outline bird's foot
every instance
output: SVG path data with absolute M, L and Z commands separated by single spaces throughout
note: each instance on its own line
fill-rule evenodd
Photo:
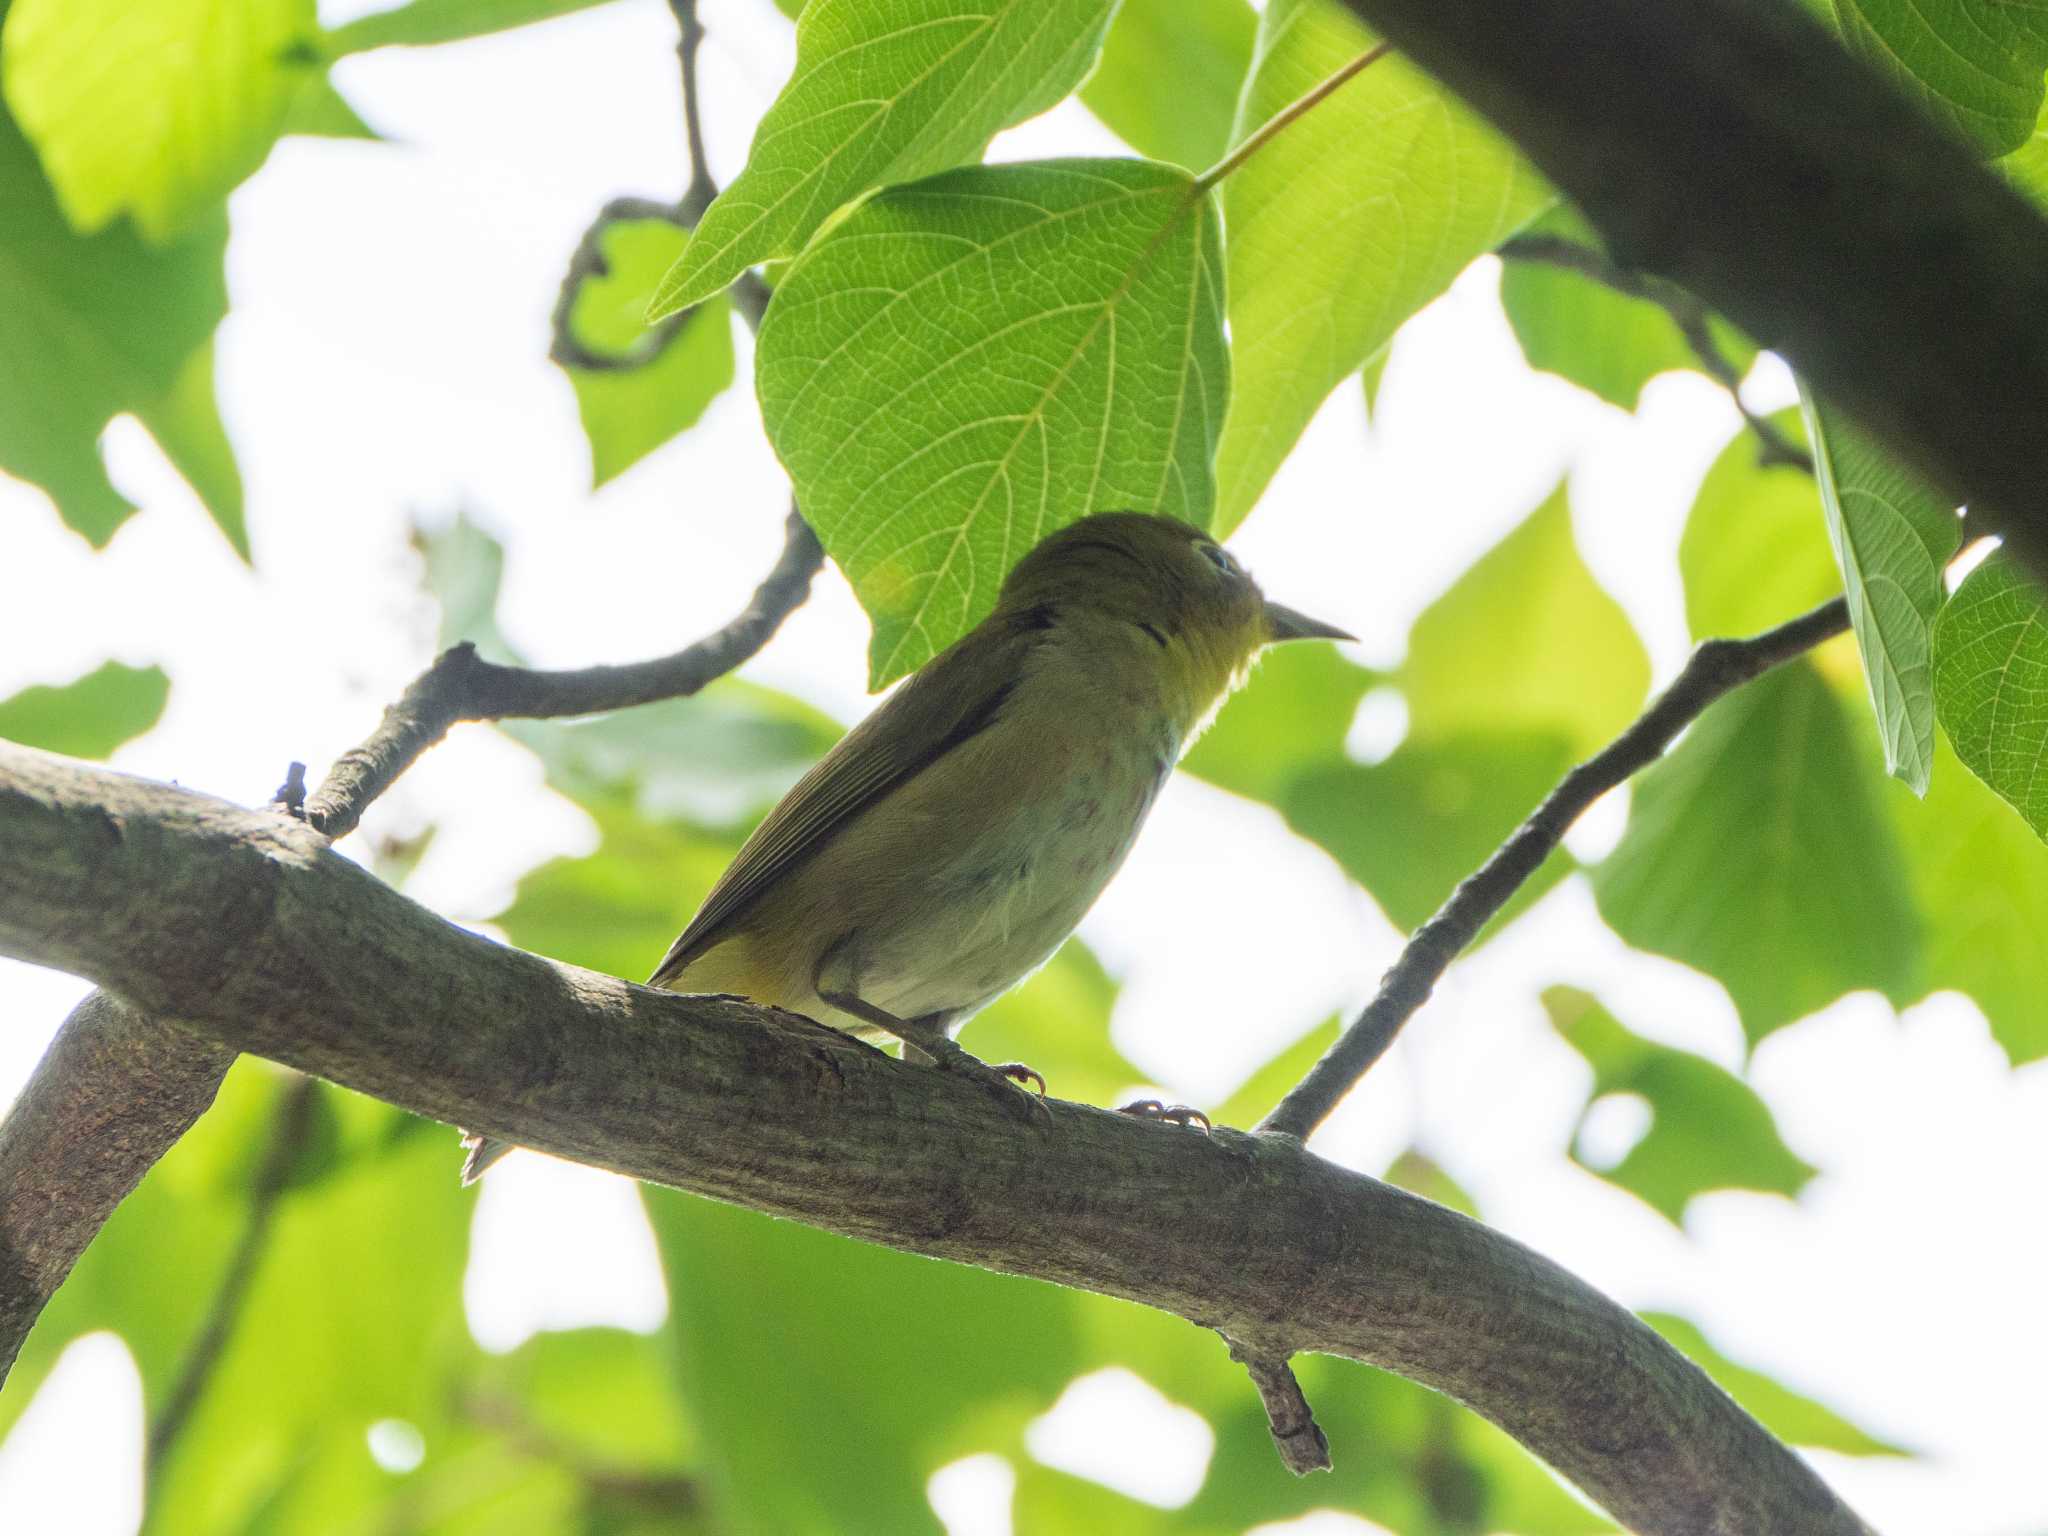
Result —
M 1213 1128 L 1209 1118 L 1203 1111 L 1181 1104 L 1169 1104 L 1157 1099 L 1142 1099 L 1119 1107 L 1118 1112 L 1137 1118 L 1164 1122 L 1186 1127 L 1197 1126 L 1206 1134 Z
M 921 1048 L 937 1056 L 935 1064 L 940 1070 L 952 1072 L 978 1080 L 987 1088 L 1006 1112 L 1028 1123 L 1050 1120 L 1050 1111 L 1044 1100 L 1046 1085 L 1043 1076 L 1025 1064 L 1015 1062 L 996 1064 L 985 1063 L 953 1042 L 945 1041 L 950 1049 L 935 1054 L 931 1042 L 920 1042 Z M 1028 1091 L 1023 1085 L 1027 1082 L 1034 1084 L 1037 1092 Z

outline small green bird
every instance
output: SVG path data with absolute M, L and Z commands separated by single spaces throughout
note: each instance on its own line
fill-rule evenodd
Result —
M 1204 532 L 1168 517 L 1113 511 L 1085 518 L 1044 539 L 1008 573 L 992 615 L 918 671 L 806 773 L 757 828 L 653 974 L 650 984 L 686 993 L 735 993 L 870 1039 L 892 1037 L 941 1068 L 977 1075 L 1013 1104 L 1032 1103 L 1012 1079 L 1044 1081 L 1022 1064 L 984 1065 L 951 1038 L 964 1021 L 1045 963 L 1074 930 L 1123 861 L 1170 770 L 1269 642 L 1352 636 L 1267 600 L 1237 560 Z M 494 1138 L 470 1138 L 465 1183 L 510 1147 Z

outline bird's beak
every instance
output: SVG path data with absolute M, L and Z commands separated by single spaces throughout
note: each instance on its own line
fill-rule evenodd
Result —
M 1269 641 L 1274 642 L 1305 639 L 1324 639 L 1355 642 L 1356 637 L 1338 627 L 1324 623 L 1278 603 L 1266 600 L 1264 609 Z

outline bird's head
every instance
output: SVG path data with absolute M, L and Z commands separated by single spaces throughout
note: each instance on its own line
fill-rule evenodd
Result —
M 1348 633 L 1267 599 L 1237 559 L 1204 531 L 1167 516 L 1117 510 L 1088 516 L 1049 536 L 1029 552 L 1007 576 L 997 611 L 1052 619 L 1083 614 L 1125 622 L 1157 644 L 1165 661 L 1187 671 L 1194 690 L 1214 696 L 1234 685 L 1260 650 L 1270 643 L 1299 639 L 1353 639 Z

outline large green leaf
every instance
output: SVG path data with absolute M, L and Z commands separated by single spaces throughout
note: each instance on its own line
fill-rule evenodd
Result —
M 126 212 L 150 241 L 167 244 L 215 213 L 222 198 L 265 159 L 302 87 L 318 72 L 314 0 L 156 0 L 140 5 L 121 0 L 13 0 L 0 57 L 0 80 L 9 108 L 35 145 L 72 225 L 89 234 Z
M 1877 444 L 1802 387 L 1802 400 L 1828 532 L 1842 577 L 1889 772 L 1921 795 L 1928 789 L 1936 709 L 1931 671 L 1933 625 L 1944 600 L 1942 569 L 1960 542 L 1960 524 L 1953 510 L 1909 472 L 1889 459 Z
M 1184 770 L 1239 795 L 1279 806 L 1290 783 L 1303 771 L 1345 761 L 1345 741 L 1363 696 L 1382 680 L 1379 674 L 1348 661 L 1335 645 L 1290 645 L 1274 648 L 1262 657 L 1250 684 L 1229 697 L 1215 722 L 1182 761 Z
M 1840 590 L 1840 579 L 1818 511 L 1818 494 L 1812 477 L 1792 466 L 1760 464 L 1756 438 L 1740 430 L 1711 466 L 1696 496 L 1681 539 L 1679 557 L 1689 629 L 1694 638 L 1739 637 L 1762 632 L 1820 604 Z M 1797 411 L 1784 411 L 1771 420 L 1790 440 L 1799 441 L 1804 433 Z
M 1770 1431 L 1790 1444 L 1823 1448 L 1848 1455 L 1903 1455 L 1907 1452 L 1872 1435 L 1820 1403 L 1791 1390 L 1761 1372 L 1729 1360 L 1715 1348 L 1697 1326 L 1683 1318 L 1668 1313 L 1646 1312 L 1641 1317 L 1704 1370 L 1710 1377 Z
M 463 40 L 591 8 L 608 0 L 413 0 L 361 16 L 325 34 L 321 44 L 328 55 L 337 56 L 391 45 L 420 46 Z
M 1959 763 L 1943 738 L 1937 736 L 1936 772 L 1924 804 L 1902 794 L 1893 796 L 1896 826 L 1905 851 L 1926 932 L 1925 981 L 1931 989 L 1953 988 L 1971 997 L 1986 1014 L 1993 1034 L 2016 1066 L 2048 1056 L 2048 942 L 2048 850 L 2016 812 Z
M 111 661 L 71 683 L 63 686 L 34 686 L 0 701 L 0 738 L 76 757 L 103 759 L 125 742 L 151 729 L 160 717 L 171 687 L 167 675 L 157 667 L 133 668 Z
M 871 1246 L 688 1195 L 649 1187 L 646 1196 L 668 1283 L 680 1381 L 690 1414 L 701 1427 L 706 1477 L 722 1530 L 792 1536 L 914 1532 L 935 1528 L 924 1486 L 937 1468 L 975 1451 L 1020 1449 L 1023 1428 L 1083 1366 L 1074 1291 Z
M 2009 0 L 1831 0 L 1834 15 L 1849 51 L 1915 97 L 1935 117 L 1991 156 L 2009 152 L 2028 140 L 2043 104 L 2043 71 L 2048 68 L 2048 11 Z
M 592 452 L 594 484 L 600 486 L 691 425 L 734 378 L 730 301 L 719 294 L 697 306 L 651 360 L 616 369 L 567 368 Z M 688 243 L 687 232 L 664 220 L 615 221 L 600 233 L 607 271 L 580 286 L 569 322 L 576 339 L 596 356 L 628 360 L 652 342 L 643 319 L 654 285 Z
M 1740 1077 L 1701 1056 L 1653 1042 L 1629 1031 L 1590 995 L 1569 987 L 1552 987 L 1542 997 L 1555 1029 L 1593 1067 L 1592 1099 L 1611 1094 L 1635 1094 L 1647 1103 L 1653 1116 L 1648 1130 L 1615 1167 L 1592 1170 L 1642 1199 L 1674 1224 L 1682 1223 L 1685 1208 L 1695 1195 L 1720 1189 L 1748 1189 L 1796 1196 L 1817 1171 L 1793 1153 L 1780 1136 L 1770 1109 Z
M 1442 291 L 1472 259 L 1492 248 L 1548 205 L 1553 195 L 1512 149 L 1436 83 L 1396 56 L 1382 59 L 1281 133 L 1225 182 L 1235 387 L 1218 459 L 1218 528 L 1226 532 L 1242 521 L 1329 391 L 1386 344 L 1403 321 Z M 1262 14 L 1254 71 L 1239 110 L 1239 139 L 1371 46 L 1372 37 L 1334 0 L 1271 0 Z
M 49 492 L 65 522 L 96 546 L 104 545 L 134 509 L 109 484 L 97 447 L 99 434 L 113 415 L 133 410 L 166 430 L 174 458 L 232 539 L 240 524 L 239 490 L 230 498 L 214 455 L 221 440 L 217 419 L 195 382 L 193 363 L 226 310 L 224 219 L 209 219 L 189 237 L 163 250 L 149 249 L 126 227 L 82 238 L 67 225 L 30 146 L 4 111 L 0 113 L 0 351 L 9 361 L 0 371 L 0 469 L 36 483 Z
M 1649 681 L 1648 658 L 1624 611 L 1594 580 L 1575 548 L 1567 493 L 1563 486 L 1467 571 L 1451 589 L 1418 617 L 1410 637 L 1408 658 L 1396 678 L 1408 700 L 1410 737 L 1428 739 L 1478 729 L 1506 732 L 1525 729 L 1555 732 L 1582 756 L 1602 746 L 1641 709 Z
M 1712 706 L 1671 753 L 1637 780 L 1629 825 L 1620 845 L 1593 874 L 1601 915 L 1631 945 L 1682 960 L 1724 983 L 1752 1042 L 1855 989 L 1876 988 L 1898 1003 L 1908 1002 L 1919 965 L 1921 932 L 1894 829 L 1877 797 L 1883 781 L 1862 772 L 1854 733 L 1841 704 L 1812 665 L 1802 660 L 1779 667 Z
M 2048 754 L 2048 602 L 2037 582 L 2000 551 L 1971 571 L 1941 613 L 1934 630 L 1934 694 L 1940 720 L 1962 762 L 2020 813 L 2037 834 L 2048 840 L 2048 775 L 2041 771 Z
M 136 414 L 192 489 L 232 547 L 246 563 L 251 560 L 240 471 L 216 405 L 212 341 L 203 344 L 186 359 L 168 393 L 138 407 Z
M 1386 761 L 1361 765 L 1342 746 L 1361 695 L 1379 678 L 1335 656 L 1278 658 L 1277 677 L 1261 676 L 1189 757 L 1190 768 L 1224 787 L 1275 803 L 1295 831 L 1327 849 L 1401 927 L 1415 927 L 1506 838 L 1574 762 L 1602 746 L 1640 709 L 1648 684 L 1648 660 L 1623 611 L 1592 579 L 1574 545 L 1567 501 L 1561 490 L 1493 548 L 1415 622 L 1406 662 L 1390 679 L 1408 699 L 1409 731 Z M 1524 886 L 1502 920 L 1517 914 L 1572 867 L 1560 852 Z
M 1700 358 L 1666 307 L 1647 299 L 1630 296 L 1580 273 L 1545 261 L 1510 260 L 1504 268 L 1501 291 L 1502 303 L 1530 366 L 1558 374 L 1624 410 L 1635 410 L 1643 387 L 1656 375 L 1673 370 L 1700 370 Z M 1561 237 L 1598 250 L 1600 238 L 1572 210 L 1558 209 L 1542 218 L 1532 231 Z M 1714 324 L 1712 338 L 1731 365 L 1746 370 L 1756 349 L 1731 328 Z
M 659 288 L 652 319 L 719 292 L 749 265 L 797 253 L 836 209 L 873 187 L 910 180 L 978 159 L 992 134 L 1054 105 L 1086 75 L 1116 6 L 1111 0 L 813 0 L 798 19 L 795 72 L 758 126 L 746 168 L 709 207 L 688 250 Z
M 757 381 L 765 423 L 810 521 L 875 621 L 871 675 L 876 687 L 916 668 L 990 612 L 1004 573 L 1040 538 L 1092 511 L 1126 508 L 1163 512 L 1206 526 L 1213 506 L 1212 455 L 1228 392 L 1218 220 L 1213 202 L 1180 170 L 1149 162 L 1079 160 L 963 169 L 875 194 L 811 246 L 780 283 L 759 338 Z
M 1240 91 L 1250 66 L 1258 17 L 1246 0 L 1122 0 L 1102 47 L 1100 59 L 1078 95 L 1091 111 L 1140 154 L 1200 171 L 1219 160 L 1228 146 Z

